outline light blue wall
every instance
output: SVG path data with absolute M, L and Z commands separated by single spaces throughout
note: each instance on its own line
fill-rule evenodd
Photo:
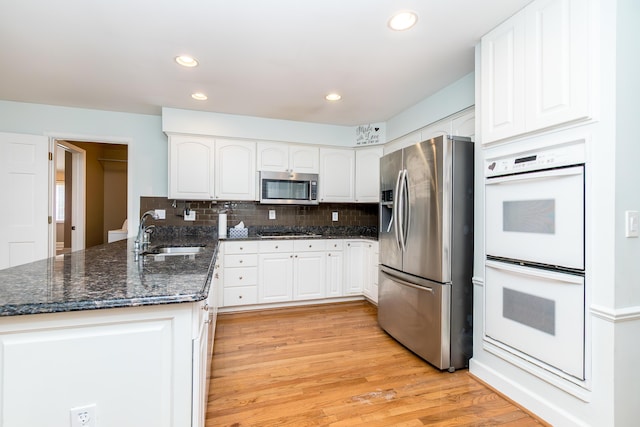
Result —
M 474 105 L 475 103 L 475 72 L 467 75 L 399 114 L 386 122 L 386 140 L 390 141 L 407 134 Z
M 0 100 L 0 131 L 5 132 L 53 136 L 58 137 L 63 136 L 74 140 L 123 142 L 128 144 L 129 172 L 129 206 L 130 228 L 136 227 L 140 196 L 167 196 L 167 137 L 161 131 L 161 116 L 124 113 L 5 101 Z

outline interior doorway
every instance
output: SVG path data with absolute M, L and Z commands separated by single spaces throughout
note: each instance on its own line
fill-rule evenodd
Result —
M 54 198 L 53 203 L 56 220 L 55 232 L 56 254 L 60 254 L 99 245 L 109 241 L 110 230 L 126 229 L 127 220 L 128 148 L 127 144 L 116 144 L 104 142 L 96 142 L 56 140 L 56 165 Z

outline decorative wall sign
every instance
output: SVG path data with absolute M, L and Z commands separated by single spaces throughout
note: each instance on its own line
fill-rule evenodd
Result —
M 377 123 L 375 124 L 361 125 L 356 127 L 356 146 L 373 145 L 385 143 L 385 123 Z

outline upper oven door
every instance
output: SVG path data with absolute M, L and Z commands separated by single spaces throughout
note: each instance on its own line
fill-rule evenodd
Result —
M 504 176 L 487 178 L 485 191 L 486 215 L 486 255 L 531 263 L 576 270 L 584 270 L 584 165 Z

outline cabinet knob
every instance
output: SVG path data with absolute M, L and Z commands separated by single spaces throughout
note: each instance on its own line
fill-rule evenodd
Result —
M 219 274 L 217 272 L 214 277 L 217 279 L 219 278 Z
M 299 255 L 295 255 L 295 258 L 299 257 L 297 256 Z
M 241 250 L 243 250 L 243 247 L 238 248 Z
M 242 264 L 243 262 L 242 258 L 240 261 L 239 259 L 239 263 Z
M 242 280 L 243 278 L 243 276 L 239 276 L 239 280 Z
M 290 255 L 290 258 L 293 258 L 293 255 Z
M 312 245 L 311 244 L 307 247 L 312 248 Z
M 278 249 L 280 247 L 276 245 L 275 248 L 276 249 Z
M 331 253 L 328 253 L 329 258 L 331 255 Z
M 209 310 L 209 306 L 208 303 L 206 304 L 203 306 L 202 305 L 202 310 L 207 311 Z
M 244 297 L 241 295 L 240 294 L 239 299 L 242 299 Z

